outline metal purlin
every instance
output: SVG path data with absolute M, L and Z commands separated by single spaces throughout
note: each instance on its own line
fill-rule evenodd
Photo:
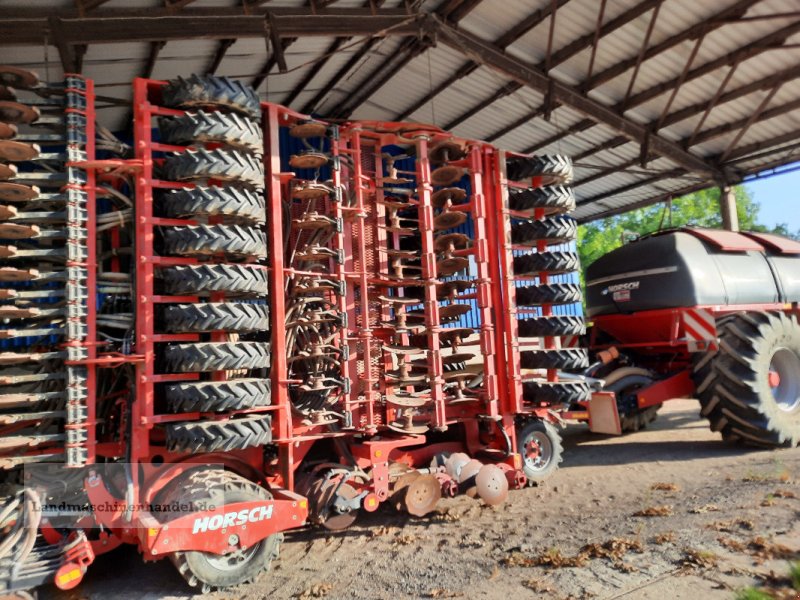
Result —
M 95 368 L 93 361 L 96 356 L 95 322 L 96 302 L 94 294 L 96 277 L 95 174 L 93 170 L 85 170 L 81 164 L 94 157 L 95 119 L 93 82 L 76 75 L 68 75 L 65 80 L 65 116 L 67 139 L 67 211 L 66 269 L 67 273 L 65 294 L 67 314 L 65 342 L 66 348 L 66 433 L 65 463 L 67 467 L 77 468 L 95 461 Z

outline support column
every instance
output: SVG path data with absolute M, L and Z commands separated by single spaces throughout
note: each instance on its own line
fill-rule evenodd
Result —
M 720 186 L 720 209 L 722 218 L 723 228 L 730 231 L 739 231 L 739 226 L 735 195 L 732 186 Z

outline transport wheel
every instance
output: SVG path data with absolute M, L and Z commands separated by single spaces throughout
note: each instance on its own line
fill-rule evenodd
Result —
M 162 89 L 162 102 L 168 107 L 189 109 L 210 108 L 227 110 L 246 115 L 257 120 L 261 117 L 260 101 L 257 92 L 251 87 L 240 81 L 224 77 L 192 75 L 187 78 L 180 77 L 170 81 Z
M 524 351 L 520 353 L 520 363 L 522 368 L 529 369 L 557 369 L 569 372 L 580 372 L 589 367 L 588 350 L 579 348 L 566 348 L 562 349 Z
M 580 285 L 576 284 L 546 284 L 548 285 L 528 286 L 517 288 L 516 293 L 516 298 L 517 304 L 525 306 L 531 306 L 547 304 L 567 304 L 581 301 L 581 292 Z
M 233 257 L 266 257 L 266 234 L 257 228 L 234 225 L 196 225 L 198 226 L 166 227 L 162 229 L 164 241 L 164 251 L 168 254 L 186 256 L 198 256 L 218 254 L 222 254 Z
M 577 271 L 580 266 L 578 253 L 569 252 L 541 252 L 521 255 L 513 257 L 513 269 L 515 275 L 535 275 L 542 272 L 546 272 L 552 274 L 560 274 Z
M 555 472 L 563 459 L 563 449 L 559 433 L 552 424 L 539 420 L 531 420 L 517 427 L 517 445 L 523 459 L 523 470 L 527 478 L 528 485 L 538 485 Z
M 188 150 L 169 157 L 164 161 L 163 170 L 165 178 L 172 181 L 188 181 L 212 179 L 248 186 L 259 189 L 264 189 L 264 175 L 263 166 L 259 159 L 250 154 L 235 150 L 214 149 L 210 150 L 201 148 L 197 150 Z
M 575 240 L 577 236 L 577 222 L 570 217 L 562 216 L 555 216 L 542 219 L 525 221 L 513 224 L 511 230 L 512 243 L 523 245 L 534 245 L 539 241 L 546 241 L 548 245 L 561 244 Z
M 528 157 L 511 157 L 506 161 L 507 171 L 507 179 L 516 181 L 537 176 L 543 177 L 545 184 L 563 184 L 570 183 L 573 178 L 573 167 L 571 158 L 561 155 L 543 155 Z
M 171 423 L 165 426 L 167 449 L 172 452 L 204 453 L 208 452 L 237 450 L 266 445 L 272 441 L 271 420 L 271 415 L 255 415 L 223 421 L 206 421 L 175 423 Z
M 576 206 L 574 194 L 570 187 L 559 185 L 527 189 L 509 188 L 509 209 L 516 211 L 525 211 L 542 208 L 546 214 L 558 214 L 574 210 Z
M 721 347 L 711 360 L 715 378 L 698 384 L 698 395 L 702 408 L 701 413 L 709 419 L 712 431 L 720 431 L 725 439 L 759 447 L 792 446 L 800 444 L 800 329 L 796 317 L 776 312 L 743 312 L 738 314 L 717 328 Z M 696 369 L 695 376 L 703 369 Z
M 654 421 L 662 404 L 654 405 L 643 409 L 638 407 L 636 397 L 637 391 L 650 385 L 654 380 L 653 374 L 644 369 L 632 367 L 623 367 L 612 372 L 606 377 L 604 389 L 615 393 L 618 412 L 622 432 L 634 432 L 646 427 L 650 422 Z
M 202 372 L 228 370 L 265 368 L 269 366 L 270 355 L 269 344 L 258 342 L 208 342 L 202 343 L 169 344 L 164 350 L 164 362 L 166 372 Z
M 271 403 L 271 387 L 269 379 L 257 378 L 244 378 L 225 381 L 193 382 L 181 382 L 168 385 L 164 391 L 171 410 L 176 413 L 187 412 L 223 412 L 233 410 L 239 410 L 266 406 Z
M 200 332 L 221 331 L 244 332 L 268 330 L 270 326 L 268 305 L 262 304 L 236 303 L 222 303 L 179 304 L 166 306 L 162 313 L 162 318 L 167 331 L 176 333 L 185 332 Z
M 523 382 L 523 396 L 525 400 L 530 402 L 545 403 L 557 405 L 561 404 L 568 406 L 575 403 L 589 400 L 591 396 L 591 390 L 588 383 L 580 381 L 566 381 L 558 382 L 536 381 Z
M 267 269 L 246 265 L 222 264 L 212 265 L 178 266 L 159 270 L 158 275 L 167 294 L 195 294 L 202 295 L 217 292 L 224 292 L 235 295 L 266 295 L 269 289 L 268 280 L 268 273 Z
M 170 557 L 179 572 L 189 585 L 205 594 L 217 589 L 255 581 L 260 574 L 269 569 L 272 561 L 278 558 L 280 544 L 283 540 L 283 534 L 276 533 L 245 549 L 241 549 L 225 555 L 197 551 L 175 552 Z M 272 499 L 269 491 L 230 471 L 212 470 L 200 468 L 168 484 L 166 492 L 157 501 L 165 505 L 176 503 L 192 505 L 199 511 L 205 506 L 213 506 Z M 166 515 L 168 519 L 187 514 L 183 512 L 178 515 Z
M 266 219 L 265 197 L 250 190 L 236 188 L 231 186 L 225 187 L 211 186 L 175 191 L 165 194 L 160 200 L 159 204 L 164 214 L 169 217 L 180 218 L 187 218 L 215 216 L 234 217 L 257 223 L 264 223 Z
M 578 336 L 586 334 L 586 328 L 584 319 L 576 316 L 544 316 L 524 319 L 518 321 L 518 332 L 520 337 L 566 336 L 567 335 Z
M 177 145 L 191 145 L 195 143 L 220 143 L 241 150 L 258 154 L 263 154 L 263 136 L 259 124 L 243 116 L 218 112 L 207 113 L 202 111 L 194 113 L 188 113 L 179 117 L 168 117 L 159 119 L 158 123 L 162 142 Z

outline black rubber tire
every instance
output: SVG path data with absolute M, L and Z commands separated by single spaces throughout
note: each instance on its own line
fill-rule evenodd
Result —
M 269 491 L 230 471 L 200 468 L 191 471 L 168 484 L 167 491 L 159 496 L 157 503 L 166 506 L 175 504 L 193 506 L 198 511 L 209 510 L 204 507 L 229 505 L 234 503 L 270 500 L 272 496 Z M 245 583 L 252 583 L 265 571 L 269 570 L 272 561 L 278 558 L 280 544 L 283 540 L 283 534 L 276 533 L 260 541 L 248 553 L 245 561 L 231 569 L 219 569 L 208 560 L 218 555 L 197 551 L 175 552 L 170 555 L 171 560 L 181 575 L 191 587 L 197 589 L 203 594 L 209 594 L 215 590 Z M 185 515 L 185 511 L 177 514 L 163 514 L 167 521 Z
M 546 215 L 557 214 L 573 211 L 577 205 L 571 187 L 558 185 L 527 189 L 517 188 L 509 188 L 509 209 L 516 211 L 532 211 L 536 209 L 544 209 Z
M 529 157 L 512 157 L 506 160 L 507 172 L 507 178 L 512 181 L 518 181 L 536 176 L 541 176 L 549 183 L 556 183 L 563 184 L 570 183 L 573 179 L 573 167 L 571 158 L 563 155 L 541 155 Z
M 197 343 L 170 344 L 165 348 L 163 353 L 165 372 L 174 373 L 201 372 L 247 369 L 267 368 L 270 364 L 270 352 L 268 344 L 259 342 L 206 342 Z
M 645 428 L 656 419 L 658 411 L 662 408 L 662 404 L 653 405 L 643 409 L 629 406 L 626 396 L 634 394 L 639 390 L 650 385 L 654 382 L 654 376 L 643 369 L 627 367 L 622 367 L 623 371 L 631 371 L 625 375 L 618 369 L 622 376 L 605 385 L 604 390 L 615 393 L 618 413 L 622 433 L 635 432 Z
M 256 90 L 240 81 L 224 77 L 192 75 L 187 78 L 179 77 L 168 82 L 162 89 L 162 101 L 164 106 L 188 109 L 211 108 L 227 110 L 244 114 L 259 121 L 261 117 L 260 100 Z
M 514 274 L 519 276 L 532 275 L 537 275 L 543 272 L 553 274 L 560 274 L 577 271 L 580 267 L 579 254 L 572 252 L 543 252 L 539 253 L 531 253 L 515 256 L 513 259 L 513 268 Z
M 517 305 L 528 306 L 534 306 L 548 304 L 554 305 L 574 303 L 581 301 L 581 289 L 579 284 L 562 284 L 558 283 L 552 284 L 533 286 L 525 286 L 516 288 L 516 301 Z
M 712 359 L 714 375 L 711 382 L 702 388 L 698 384 L 698 395 L 701 405 L 701 413 L 709 419 L 712 431 L 720 431 L 725 439 L 759 447 L 794 446 L 800 443 L 800 401 L 782 410 L 769 383 L 770 364 L 778 350 L 788 352 L 800 361 L 800 327 L 795 317 L 778 312 L 741 312 L 717 328 L 720 349 Z M 798 390 L 778 386 L 776 393 L 789 393 L 788 400 L 800 398 Z M 794 380 L 783 378 L 781 385 L 796 387 L 800 373 L 796 373 Z
M 577 239 L 577 223 L 573 218 L 562 216 L 549 217 L 539 220 L 529 220 L 513 224 L 511 230 L 512 244 L 535 246 L 537 241 L 546 241 L 547 245 L 566 243 Z
M 204 295 L 217 292 L 225 292 L 232 295 L 251 296 L 263 296 L 267 295 L 269 288 L 267 269 L 246 265 L 224 264 L 179 266 L 162 269 L 157 272 L 163 286 L 165 293 L 177 295 L 189 294 L 194 295 Z
M 245 417 L 222 421 L 206 421 L 174 423 L 166 425 L 166 445 L 168 450 L 172 452 L 204 453 L 217 451 L 224 452 L 262 446 L 270 443 L 272 439 L 271 415 L 259 415 Z
M 241 332 L 264 331 L 270 329 L 269 308 L 266 304 L 238 303 L 225 302 L 167 305 L 162 312 L 162 318 L 165 329 L 169 332 L 180 333 L 198 333 L 216 331 Z
M 517 425 L 517 444 L 518 452 L 523 456 L 523 471 L 527 478 L 527 485 L 532 486 L 541 484 L 555 472 L 563 460 L 563 448 L 560 435 L 554 426 L 547 422 L 535 419 Z M 528 457 L 528 447 L 532 441 L 536 441 L 541 451 L 542 445 L 549 444 L 550 455 L 540 461 Z
M 591 390 L 588 383 L 580 381 L 551 382 L 543 381 L 529 381 L 523 383 L 523 397 L 527 402 L 543 403 L 555 405 L 564 405 L 569 406 L 579 402 L 588 401 L 591 396 Z
M 271 401 L 271 387 L 270 380 L 265 378 L 244 378 L 225 381 L 191 382 L 181 382 L 168 385 L 165 389 L 165 395 L 171 411 L 176 413 L 191 412 L 222 412 L 255 408 L 270 405 Z
M 224 187 L 210 186 L 169 192 L 160 199 L 159 204 L 164 215 L 168 217 L 181 218 L 207 217 L 212 216 L 234 217 L 261 224 L 266 221 L 266 201 L 264 195 L 247 189 L 241 189 L 231 186 Z
M 192 145 L 196 143 L 220 143 L 233 148 L 259 155 L 263 154 L 263 136 L 260 125 L 247 117 L 235 114 L 227 114 L 220 112 L 209 112 L 199 111 L 195 113 L 188 113 L 179 117 L 163 117 L 158 120 L 158 124 L 162 142 L 175 145 Z
M 586 332 L 585 322 L 583 318 L 575 316 L 545 316 L 523 319 L 518 321 L 518 335 L 521 337 L 535 337 L 564 336 L 568 335 L 577 336 L 584 335 Z
M 162 228 L 164 243 L 164 252 L 167 254 L 185 256 L 200 256 L 220 254 L 233 257 L 240 257 L 244 256 L 266 258 L 267 250 L 267 241 L 265 232 L 252 227 L 233 225 L 199 225 L 195 226 L 169 227 Z
M 561 349 L 528 350 L 520 352 L 520 366 L 525 369 L 556 369 L 568 372 L 580 372 L 588 368 L 589 364 L 588 350 L 581 348 L 565 348 Z
M 250 154 L 234 150 L 217 149 L 209 150 L 201 148 L 196 150 L 189 150 L 171 156 L 165 159 L 162 169 L 164 178 L 168 180 L 181 182 L 211 179 L 223 181 L 231 184 L 247 186 L 257 189 L 263 189 L 265 184 L 263 165 L 258 158 Z

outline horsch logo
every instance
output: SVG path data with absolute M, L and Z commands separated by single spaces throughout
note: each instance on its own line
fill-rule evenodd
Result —
M 266 505 L 250 509 L 246 509 L 220 514 L 195 519 L 192 534 L 203 533 L 209 531 L 214 531 L 219 529 L 259 522 L 271 518 L 273 511 L 273 505 Z

